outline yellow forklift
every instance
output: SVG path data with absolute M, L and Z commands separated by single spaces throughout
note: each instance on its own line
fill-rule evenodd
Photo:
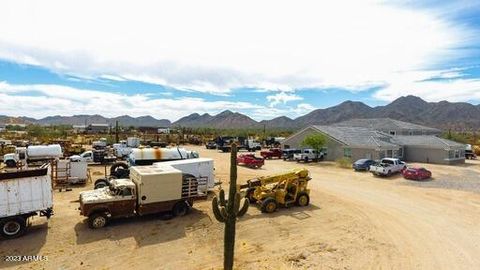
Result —
M 289 172 L 260 177 L 248 180 L 247 183 L 238 187 L 241 192 L 248 198 L 251 203 L 255 202 L 259 204 L 263 213 L 274 213 L 279 206 L 288 207 L 292 205 L 303 206 L 307 206 L 310 201 L 309 194 L 311 190 L 307 188 L 309 179 L 311 180 L 308 169 L 295 169 Z

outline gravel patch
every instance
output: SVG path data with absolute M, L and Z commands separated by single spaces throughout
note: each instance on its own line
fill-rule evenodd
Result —
M 440 174 L 434 175 L 433 179 L 425 181 L 421 181 L 403 180 L 401 184 L 420 187 L 429 188 L 438 188 L 459 190 L 464 191 L 468 191 L 476 193 L 480 193 L 480 175 L 477 171 L 470 169 L 464 169 L 460 175 Z

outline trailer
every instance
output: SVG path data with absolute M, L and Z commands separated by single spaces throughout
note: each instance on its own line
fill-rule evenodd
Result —
M 46 164 L 39 168 L 12 172 L 6 172 L 0 173 L 0 234 L 5 238 L 14 238 L 23 235 L 26 231 L 29 217 L 37 216 L 45 216 L 48 220 L 53 214 L 53 198 L 51 178 L 49 174 L 49 166 Z

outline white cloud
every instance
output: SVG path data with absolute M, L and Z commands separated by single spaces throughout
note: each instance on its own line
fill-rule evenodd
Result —
M 33 117 L 40 118 L 53 115 L 98 114 L 109 117 L 127 114 L 133 116 L 151 115 L 157 118 L 175 120 L 193 112 L 204 113 L 217 113 L 226 109 L 235 110 L 252 110 L 264 107 L 246 102 L 214 101 L 209 101 L 199 98 L 154 98 L 147 94 L 128 95 L 117 93 L 113 93 L 84 89 L 80 89 L 59 85 L 40 84 L 28 85 L 11 84 L 0 81 L 0 98 L 3 102 L 0 110 L 0 114 L 15 116 L 27 115 Z
M 377 85 L 392 84 L 389 78 L 392 73 L 426 69 L 445 61 L 464 56 L 467 52 L 456 48 L 472 42 L 476 33 L 462 25 L 455 25 L 433 11 L 415 10 L 368 1 L 298 1 L 276 0 L 231 2 L 222 0 L 188 1 L 92 1 L 28 1 L 0 1 L 0 58 L 17 62 L 43 66 L 60 73 L 89 77 L 136 80 L 169 86 L 187 91 L 197 91 L 225 95 L 235 88 L 250 87 L 286 91 L 299 88 L 314 88 L 343 87 L 355 92 Z
M 273 107 L 281 103 L 286 104 L 286 103 L 291 101 L 302 100 L 303 98 L 297 95 L 283 92 L 279 92 L 279 93 L 272 95 L 270 95 L 266 97 L 267 99 L 270 103 L 270 107 Z
M 452 102 L 480 100 L 480 79 L 463 79 L 438 80 L 417 81 L 409 80 L 399 80 L 381 90 L 377 91 L 374 95 L 375 98 L 386 101 L 392 101 L 399 97 L 409 95 L 416 95 L 428 101 L 436 102 L 444 100 L 447 100 Z

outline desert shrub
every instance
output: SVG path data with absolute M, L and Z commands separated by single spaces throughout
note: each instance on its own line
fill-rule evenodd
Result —
M 351 168 L 352 166 L 352 160 L 350 158 L 346 157 L 343 157 L 336 160 L 336 162 L 337 166 L 341 168 Z

